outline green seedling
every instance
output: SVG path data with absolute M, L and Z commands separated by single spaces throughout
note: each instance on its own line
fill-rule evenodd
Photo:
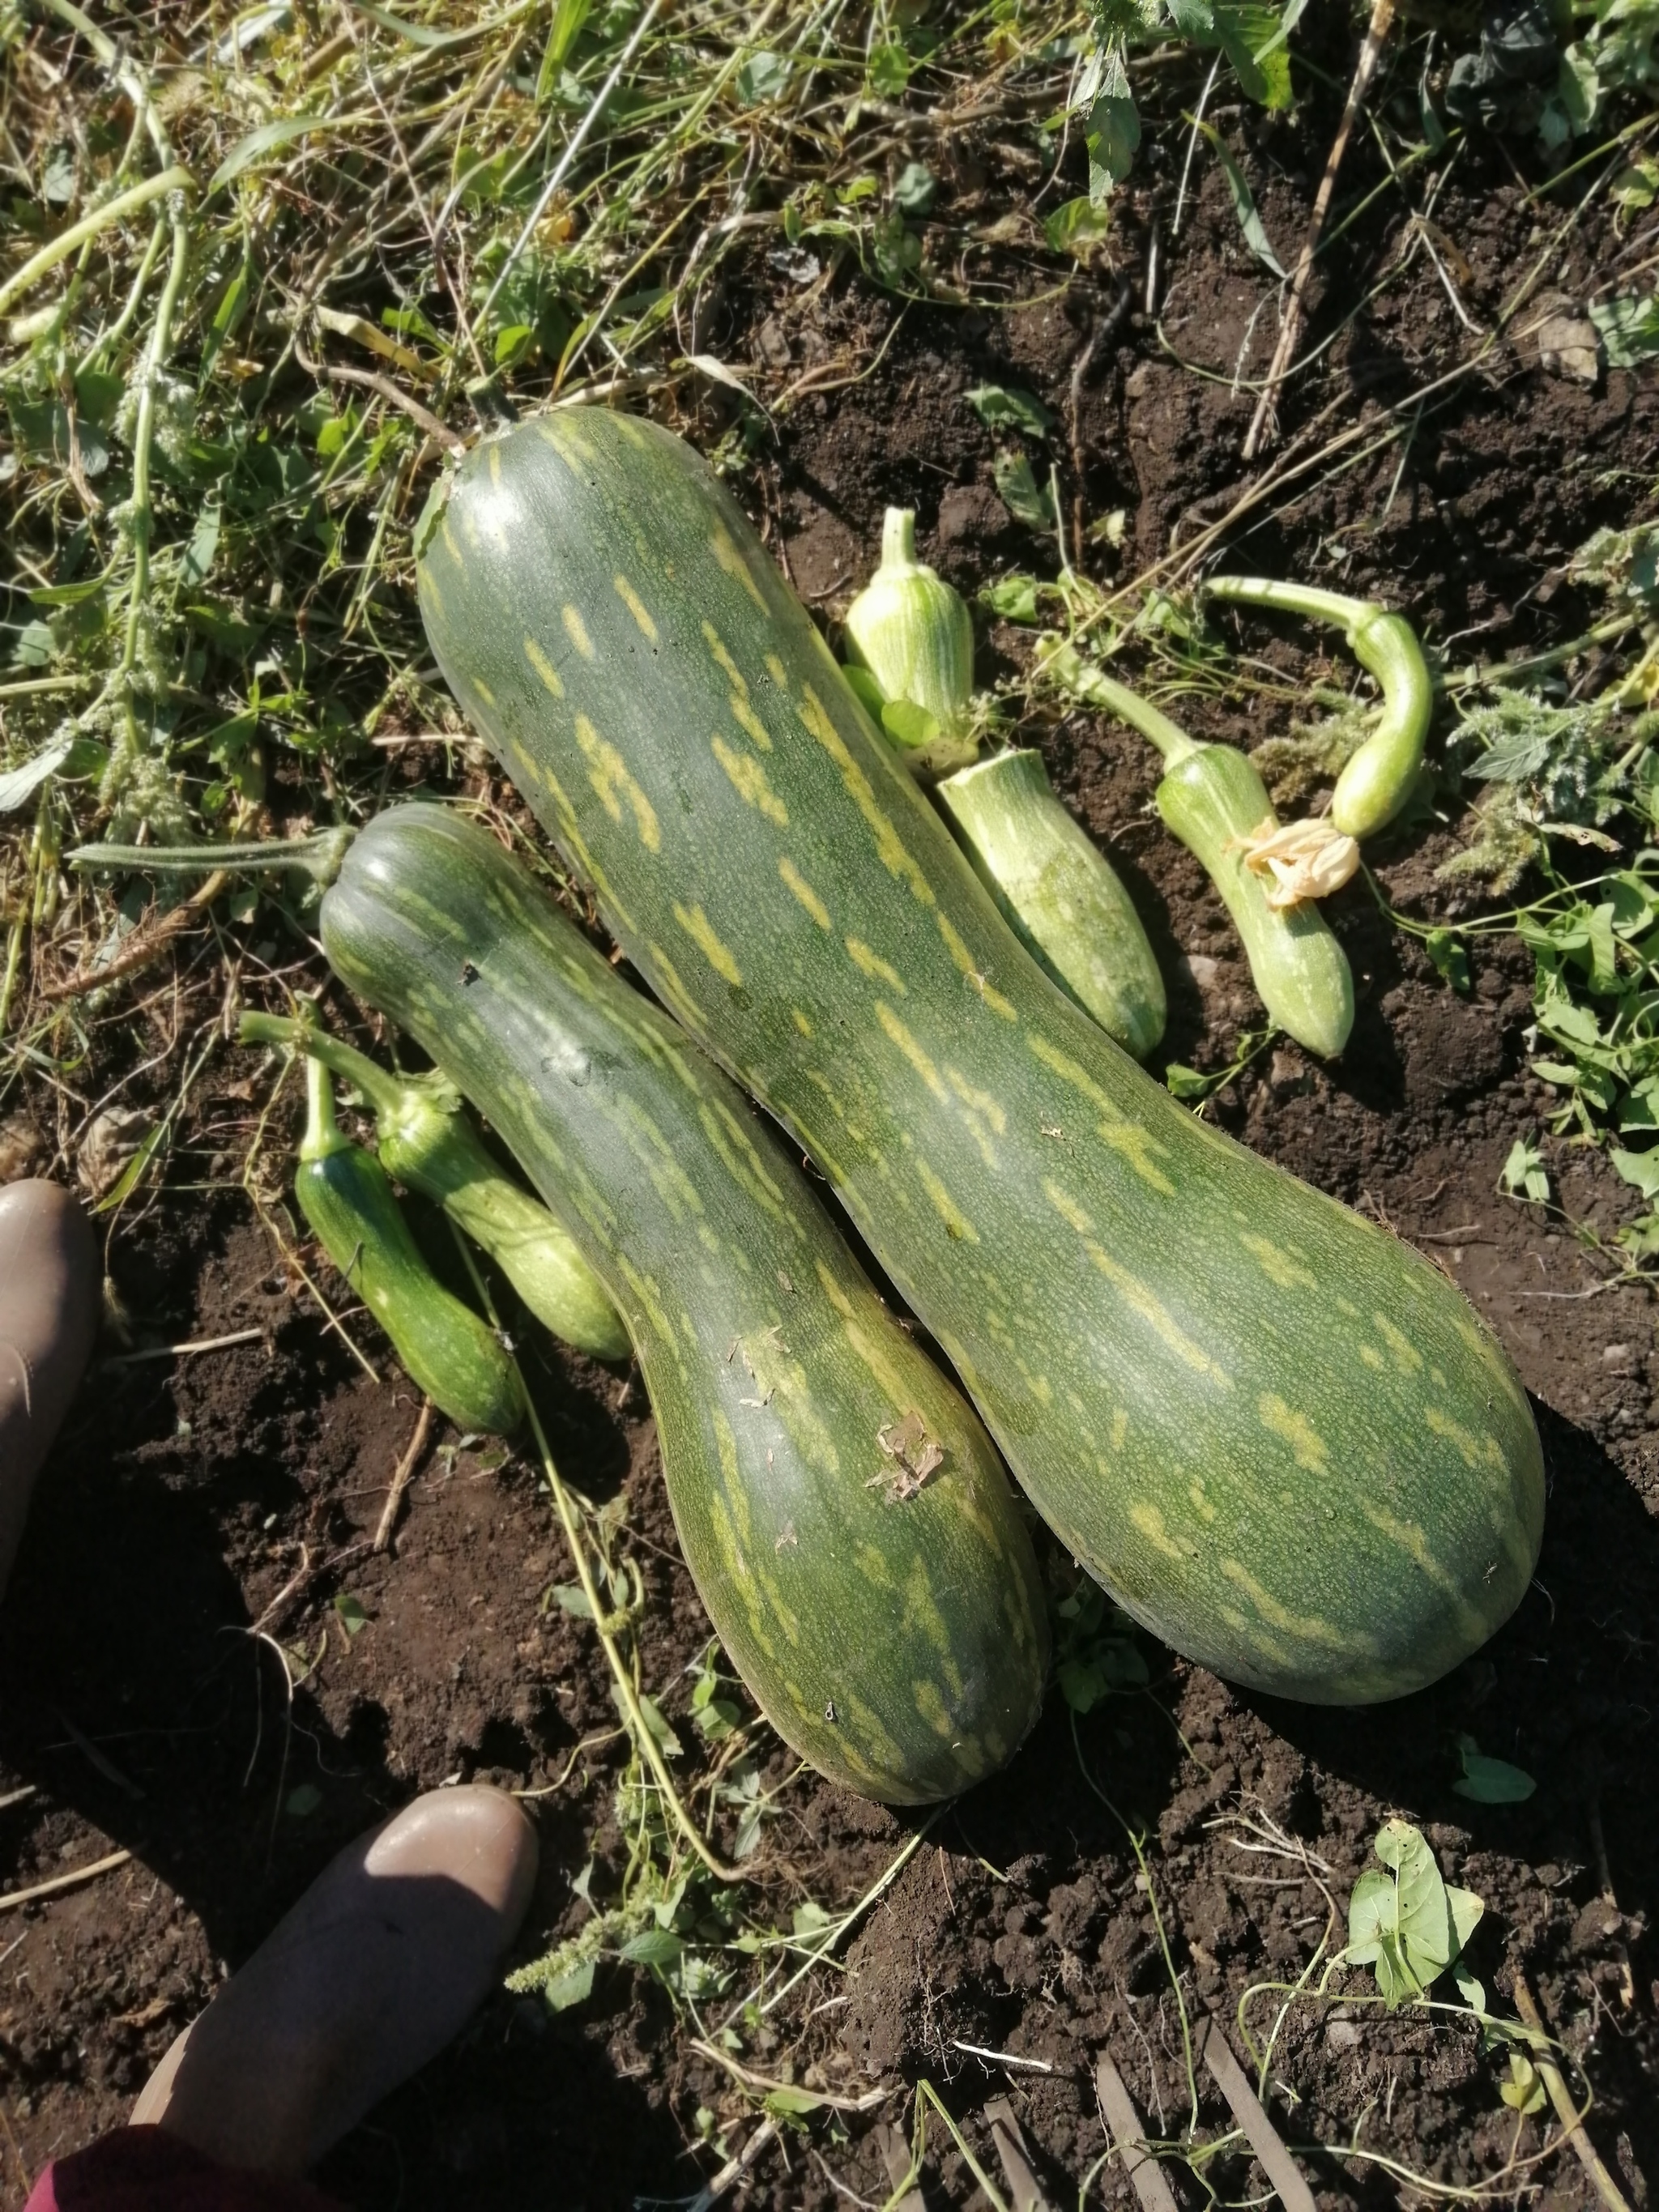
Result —
M 1349 1942 L 1342 1956 L 1351 1966 L 1370 1965 L 1387 2008 L 1393 2010 L 1407 2002 L 1422 2002 L 1433 1983 L 1449 1971 L 1467 2002 L 1476 2010 L 1485 2012 L 1484 1988 L 1462 1963 L 1465 1948 L 1484 1913 L 1484 1901 L 1473 1892 L 1444 1883 L 1429 1846 L 1420 1832 L 1402 1820 L 1393 1819 L 1378 1833 L 1373 1847 L 1382 1867 L 1363 1872 L 1354 1887 L 1348 1909 Z

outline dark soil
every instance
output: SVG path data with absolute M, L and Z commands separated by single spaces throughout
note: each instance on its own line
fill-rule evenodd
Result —
M 1544 1107 L 1524 1071 L 1530 963 L 1512 940 L 1483 946 L 1468 997 L 1454 995 L 1356 884 L 1334 903 L 1363 1000 L 1352 1049 L 1331 1069 L 1283 1048 L 1253 1066 L 1216 1109 L 1246 1142 L 1429 1250 L 1497 1328 L 1534 1395 L 1550 1462 L 1551 1509 L 1537 1583 L 1492 1646 L 1431 1692 L 1362 1713 L 1275 1705 L 1151 1649 L 1152 1693 L 1110 1698 L 1076 1724 L 1057 1697 L 1012 1766 L 943 1816 L 847 1950 L 746 2041 L 747 2063 L 847 2094 L 933 2081 L 987 2160 L 986 2100 L 1012 2094 L 1047 2193 L 1065 2204 L 1107 2146 L 1091 2087 L 1096 2055 L 1110 2051 L 1150 2125 L 1180 2130 L 1188 2098 L 1175 1998 L 1127 1831 L 1091 1786 L 1083 1761 L 1145 1843 L 1184 2000 L 1228 2020 L 1249 1984 L 1296 1979 L 1325 1928 L 1321 1891 L 1296 1861 L 1247 1855 L 1243 1816 L 1278 1824 L 1343 1905 L 1382 1819 L 1403 1813 L 1487 1906 L 1473 1961 L 1505 2012 L 1517 1968 L 1595 2089 L 1589 2133 L 1637 2208 L 1659 2174 L 1659 1982 L 1644 1928 L 1657 1901 L 1659 1490 L 1652 1306 L 1639 1288 L 1589 1297 L 1598 1275 L 1571 1233 L 1497 1194 L 1504 1155 Z M 407 1384 L 370 1385 L 283 1267 L 234 1180 L 259 1098 L 229 1050 L 204 1078 L 166 1191 L 111 1235 L 108 1263 L 142 1346 L 260 1332 L 217 1352 L 98 1367 L 47 1470 L 0 1623 L 0 1847 L 18 1889 L 125 1847 L 128 1863 L 0 1923 L 0 2152 L 10 2203 L 46 2161 L 117 2124 L 160 2052 L 342 1842 L 419 1790 L 475 1777 L 532 1791 L 544 1869 L 522 1956 L 582 1924 L 570 1880 L 593 1856 L 597 1898 L 617 1876 L 617 1744 L 607 1682 L 589 1631 L 544 1598 L 571 1565 L 528 1467 L 463 1447 L 429 1459 L 391 1556 L 356 1556 L 266 1612 L 295 1574 L 371 1533 L 416 1411 Z M 1062 483 L 1091 518 L 1122 508 L 1124 579 L 1231 504 L 1252 399 L 1224 380 L 1265 367 L 1276 320 L 1212 161 L 1170 245 L 1180 133 L 1152 134 L 1104 261 L 1059 298 L 1000 313 L 911 307 L 873 375 L 799 403 L 740 488 L 808 603 L 830 617 L 870 566 L 885 501 L 918 505 L 925 552 L 967 590 L 1004 567 L 1054 565 L 991 489 L 993 442 L 962 397 L 987 377 L 1036 389 L 1062 424 Z M 1594 526 L 1625 520 L 1655 467 L 1659 394 L 1619 371 L 1590 389 L 1546 374 L 1525 337 L 1424 406 L 1411 441 L 1364 458 L 1236 540 L 1242 564 L 1381 592 L 1471 656 L 1539 648 L 1589 618 L 1557 572 Z M 574 2011 L 506 1996 L 344 2144 L 323 2178 L 363 2211 L 495 2204 L 605 2208 L 692 2196 L 716 2165 L 693 2124 L 707 2106 L 735 2147 L 750 2124 L 729 2081 L 687 2049 L 665 1995 L 642 1973 L 612 1966 Z M 1516 2126 L 1472 2031 L 1324 2002 L 1292 2008 L 1273 2065 L 1277 2118 L 1294 2143 L 1349 2140 L 1455 2185 L 1502 2164 Z M 1079 715 L 1035 726 L 1060 788 L 1121 860 L 1175 984 L 1167 1057 L 1217 1064 L 1256 1010 L 1240 952 L 1200 873 L 1148 811 L 1155 762 L 1140 742 Z M 672 1718 L 708 1629 L 675 1549 L 644 1393 L 612 1372 L 550 1352 L 542 1385 L 563 1468 L 596 1498 L 622 1492 L 648 1595 L 644 1669 Z M 1463 308 L 1484 324 L 1556 232 L 1549 282 L 1572 297 L 1623 248 L 1596 209 L 1571 226 L 1571 191 L 1528 202 L 1505 154 L 1482 143 L 1462 157 L 1434 216 L 1468 264 Z M 1286 434 L 1397 407 L 1468 356 L 1474 342 L 1420 253 L 1286 398 Z M 789 378 L 890 331 L 896 304 L 850 272 L 808 297 L 757 253 L 699 342 Z M 851 1902 L 915 1825 L 802 1778 L 768 1833 L 769 1911 Z M 750 2203 L 817 2207 L 888 2194 L 870 2117 L 769 2148 L 744 2185 Z M 1299 234 L 1334 122 L 1336 94 L 1321 93 L 1291 122 L 1224 114 L 1280 248 Z M 1349 234 L 1314 296 L 1316 336 L 1333 329 L 1409 243 L 1400 199 L 1386 193 Z M 990 141 L 954 147 L 939 218 L 983 226 L 1030 191 L 1024 149 Z M 1434 878 L 1456 825 L 1431 818 L 1381 855 L 1389 896 L 1419 915 L 1449 908 Z M 1486 1808 L 1453 1795 L 1460 1733 L 1537 1777 L 1529 1802 Z M 1607 1231 L 1634 1206 L 1595 1155 L 1553 1155 L 1565 1211 Z M 1382 2167 L 1306 2160 L 1328 2201 L 1397 2197 Z M 1292 678 L 1343 677 L 1304 631 L 1250 635 Z M 928 2203 L 964 2203 L 972 2183 L 935 2126 Z M 1035 291 L 1016 243 L 969 262 L 975 285 Z M 1551 2205 L 1595 2202 L 1584 2169 L 1565 2153 L 1538 2169 Z M 264 1625 L 313 1664 L 289 1714 Z M 1069 471 L 1073 365 L 1097 331 L 1075 416 L 1081 483 Z M 1159 234 L 1161 336 L 1143 307 L 1152 230 Z M 1235 2199 L 1266 2185 L 1238 2157 L 1212 2176 Z M 1340 209 L 1382 174 L 1357 141 Z M 994 629 L 982 669 L 1018 660 L 1019 635 Z M 964 2053 L 963 2043 L 1043 2063 L 1012 2072 Z M 1212 722 L 1215 735 L 1264 734 L 1262 713 Z M 352 1636 L 331 1601 L 346 1592 L 369 1617 Z M 1131 2203 L 1115 2165 L 1096 2190 Z M 1206 2126 L 1224 2113 L 1200 2075 Z

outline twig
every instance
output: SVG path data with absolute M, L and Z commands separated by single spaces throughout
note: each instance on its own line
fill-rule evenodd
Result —
M 296 1596 L 317 1578 L 372 1551 L 374 1547 L 370 1540 L 362 1540 L 313 1565 L 302 1547 L 301 1566 L 265 1607 L 259 1617 L 246 1632 L 252 1637 L 267 1637 Z
M 33 1797 L 37 1793 L 37 1785 L 26 1784 L 0 1796 L 0 1811 L 7 1810 Z
M 1301 335 L 1305 291 L 1349 138 L 1393 20 L 1395 0 L 1374 0 L 1371 17 L 1339 128 L 1316 194 L 1312 214 L 1294 275 L 1277 346 L 1243 449 L 1243 459 L 1250 461 L 1274 433 L 1274 396 L 1287 371 Z
M 1109 2136 L 1144 2212 L 1178 2212 L 1176 2199 L 1156 2156 L 1147 2148 L 1145 2130 L 1123 2080 L 1109 2055 L 1103 2052 L 1098 2058 L 1096 2075 L 1097 2095 Z
M 214 1352 L 263 1339 L 267 1333 L 263 1327 L 253 1327 L 214 1338 L 153 1347 L 110 1357 L 101 1364 L 106 1367 L 117 1368 L 158 1359 L 186 1357 Z
M 1225 2099 L 1286 2212 L 1316 2212 L 1314 2195 L 1246 2078 L 1222 2030 L 1212 2016 L 1200 2023 L 1197 2041 L 1204 2063 Z
M 1544 2082 L 1564 2131 L 1609 2212 L 1630 2212 L 1628 2203 L 1589 2140 L 1559 2069 L 1548 2051 L 1534 2045 L 1530 2056 L 1536 2071 Z M 1543 2022 L 1521 1968 L 1514 1971 L 1514 1998 L 1517 2010 L 1528 2027 L 1544 2034 Z
M 133 1854 L 125 1848 L 90 1863 L 21 1891 L 0 1896 L 0 1912 L 5 1912 L 78 1886 L 127 1863 Z
M 714 2044 L 692 2037 L 690 2046 L 727 2072 L 744 2087 L 763 2095 L 779 2093 L 810 2094 L 828 2109 L 860 2113 L 875 2110 L 892 2094 L 890 2087 L 879 2087 L 854 2096 L 823 2089 L 800 2093 L 793 2089 L 790 2085 L 752 2071 Z
M 1047 2075 L 1053 2075 L 1056 2069 L 1051 2063 L 973 2045 L 953 2038 L 952 2047 L 981 2060 L 1010 2068 L 1034 2071 Z
M 431 1430 L 434 1406 L 429 1397 L 424 1400 L 411 1438 L 394 1472 L 371 1547 L 375 1553 L 385 1553 L 391 1546 L 394 1528 L 408 1487 L 426 1447 Z
M 228 878 L 225 871 L 216 871 L 191 896 L 106 964 L 82 971 L 63 981 L 40 987 L 40 997 L 49 1002 L 60 1001 L 119 981 L 149 964 L 195 916 L 213 902 L 226 887 Z
M 431 438 L 452 453 L 465 452 L 466 441 L 417 399 L 378 372 L 311 360 L 296 337 L 293 348 L 295 362 L 307 374 L 368 389 L 406 414 Z
M 769 2118 L 750 2135 L 741 2151 L 724 2166 L 696 2197 L 691 2200 L 687 2212 L 705 2212 L 728 2192 L 764 2150 L 778 2136 L 777 2122 Z

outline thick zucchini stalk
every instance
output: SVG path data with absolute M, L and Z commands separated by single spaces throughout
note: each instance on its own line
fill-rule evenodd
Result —
M 618 1361 L 631 1350 L 626 1327 L 559 1220 L 504 1173 L 485 1149 L 464 1112 L 459 1092 L 443 1077 L 395 1075 L 307 1021 L 249 1012 L 239 1025 L 242 1042 L 281 1045 L 307 1054 L 360 1091 L 375 1115 L 379 1158 L 390 1174 L 435 1204 L 501 1269 L 529 1310 L 558 1337 L 599 1358 Z
M 1198 858 L 1218 890 L 1243 944 L 1254 981 L 1271 1021 L 1308 1049 L 1325 1058 L 1340 1054 L 1351 1033 L 1354 1013 L 1352 976 L 1345 952 L 1312 902 L 1275 907 L 1267 882 L 1249 865 L 1243 847 L 1273 819 L 1273 808 L 1259 773 L 1243 754 L 1226 744 L 1200 744 L 1152 705 L 1066 647 L 1060 647 L 1045 665 L 1065 687 L 1137 728 L 1161 753 L 1168 769 L 1155 793 L 1158 812 L 1170 830 Z
M 494 839 L 441 807 L 409 803 L 369 823 L 321 905 L 320 935 L 337 974 L 421 1042 L 504 1138 L 609 1289 L 631 1330 L 656 1416 L 665 1483 L 687 1564 L 727 1654 L 781 1735 L 823 1774 L 890 1802 L 921 1802 L 955 1794 L 1006 1761 L 1036 1717 L 1048 1656 L 1041 1582 L 1024 1522 L 991 1442 L 967 1402 L 878 1301 L 785 1145 L 666 1014 L 628 986 Z
M 337 1126 L 329 1072 L 318 1059 L 307 1059 L 307 1119 L 295 1178 L 295 1194 L 302 1213 L 335 1266 L 380 1323 L 410 1377 L 446 1415 L 465 1431 L 510 1435 L 519 1425 L 524 1411 L 512 1359 L 479 1316 L 448 1292 L 426 1265 L 401 1214 L 385 1171 L 373 1156 L 347 1137 Z
M 1006 751 L 943 780 L 934 792 L 968 856 L 1012 928 L 1051 977 L 1126 1050 L 1144 1060 L 1164 1035 L 1167 1010 L 1165 988 L 1145 930 L 1119 877 L 1052 791 L 1041 757 L 1034 750 Z
M 1341 627 L 1355 658 L 1376 678 L 1382 693 L 1382 707 L 1375 728 L 1344 767 L 1336 784 L 1328 819 L 1336 833 L 1360 841 L 1385 827 L 1402 809 L 1418 778 L 1432 712 L 1433 683 L 1419 641 L 1409 622 L 1369 602 L 1321 588 L 1267 579 L 1217 576 L 1205 584 L 1206 597 L 1300 615 Z
M 881 724 L 914 771 L 926 776 L 943 774 L 974 760 L 978 746 L 967 725 L 973 688 L 973 634 L 969 609 L 952 586 L 915 556 L 914 511 L 890 507 L 884 515 L 881 564 L 848 611 L 844 627 L 849 655 L 873 687 Z

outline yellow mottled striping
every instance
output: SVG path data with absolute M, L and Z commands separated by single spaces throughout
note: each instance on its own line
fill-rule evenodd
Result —
M 828 753 L 840 772 L 844 785 L 872 834 L 878 856 L 891 876 L 906 883 L 918 902 L 930 908 L 935 905 L 934 894 L 922 871 L 905 846 L 893 822 L 880 805 L 867 778 L 851 754 L 811 686 L 804 686 L 799 714 L 803 725 Z
M 944 1741 L 950 1741 L 954 1735 L 953 1724 L 937 1685 L 925 1679 L 914 1681 L 912 1686 L 915 1705 L 922 1718 Z
M 951 1087 L 965 1105 L 985 1119 L 997 1135 L 1006 1134 L 1007 1120 L 1005 1109 L 994 1097 L 972 1085 L 960 1072 L 947 1064 L 945 1073 Z
M 749 687 L 745 678 L 712 623 L 705 619 L 701 625 L 702 634 L 716 662 L 738 695 L 747 699 Z
M 1382 1354 L 1370 1345 L 1360 1345 L 1359 1349 L 1359 1357 L 1363 1364 L 1374 1371 L 1384 1371 L 1386 1363 Z
M 1420 1370 L 1424 1364 L 1422 1355 L 1406 1336 L 1387 1316 L 1378 1311 L 1372 1314 L 1373 1323 L 1392 1355 L 1401 1374 L 1410 1375 Z
M 561 677 L 538 642 L 532 637 L 526 636 L 523 647 L 526 658 L 532 670 L 552 696 L 562 699 L 564 696 L 565 688 Z
M 718 564 L 725 573 L 741 584 L 762 614 L 769 613 L 765 599 L 741 551 L 724 526 L 718 525 L 711 538 L 711 548 Z
M 854 1559 L 865 1577 L 884 1592 L 894 1589 L 893 1578 L 885 1556 L 878 1547 L 867 1542 L 860 1541 L 854 1546 Z
M 961 1698 L 963 1692 L 962 1674 L 955 1657 L 951 1634 L 935 1601 L 927 1562 L 920 1553 L 915 1559 L 906 1582 L 904 1597 L 904 1618 L 906 1628 L 918 1627 L 941 1658 L 946 1686 L 954 1698 Z
M 501 455 L 499 445 L 493 444 L 487 448 L 489 471 L 493 486 L 499 489 L 501 483 Z
M 1472 1471 L 1484 1465 L 1499 1472 L 1505 1465 L 1503 1451 L 1493 1437 L 1477 1437 L 1437 1407 L 1431 1405 L 1425 1409 L 1425 1423 L 1433 1435 L 1453 1443 Z
M 1140 1124 L 1128 1118 L 1085 1069 L 1039 1034 L 1031 1034 L 1027 1040 L 1033 1055 L 1096 1106 L 1103 1116 L 1097 1133 L 1108 1146 L 1126 1159 L 1139 1178 L 1164 1196 L 1175 1197 L 1176 1186 L 1155 1163 L 1167 1154 L 1167 1148 L 1157 1141 Z
M 1152 1502 L 1140 1500 L 1128 1508 L 1128 1518 L 1139 1532 L 1164 1556 L 1184 1565 L 1195 1551 L 1195 1547 L 1188 1542 L 1184 1547 L 1171 1537 L 1166 1528 L 1162 1510 Z
M 618 572 L 613 578 L 614 589 L 646 639 L 654 645 L 658 641 L 659 634 L 653 620 L 627 578 Z
M 849 1696 L 846 1701 L 846 1717 L 888 1774 L 899 1773 L 904 1765 L 903 1754 L 875 1712 L 858 1698 Z M 852 1765 L 858 1764 L 838 1730 L 833 1733 L 840 1755 Z
M 787 676 L 782 661 L 775 653 L 768 652 L 765 657 L 764 664 L 774 682 L 787 693 Z
M 746 1162 L 750 1174 L 793 1222 L 793 1216 L 787 1215 L 786 1194 L 770 1173 L 756 1146 L 750 1131 L 717 1093 L 713 1101 L 714 1108 L 732 1141 Z
M 641 843 L 650 852 L 658 852 L 661 845 L 660 828 L 656 813 L 647 794 L 634 779 L 618 750 L 600 737 L 586 716 L 579 713 L 574 716 L 574 727 L 578 744 L 590 764 L 589 782 L 611 819 L 620 826 L 623 817 L 617 793 L 625 798 L 633 814 Z
M 440 524 L 440 534 L 454 565 L 459 568 L 465 569 L 465 562 L 461 551 L 450 528 L 448 515 L 447 510 Z
M 1278 1600 L 1237 1560 L 1225 1558 L 1219 1563 L 1221 1573 L 1246 1595 L 1261 1618 L 1271 1626 L 1304 1642 L 1357 1656 L 1376 1656 L 1377 1647 L 1375 1639 L 1361 1632 L 1345 1632 L 1321 1617 L 1296 1613 Z
M 1338 1309 L 1348 1317 L 1353 1319 L 1359 1318 L 1358 1309 L 1345 1297 L 1339 1295 L 1334 1301 Z
M 1201 1480 L 1196 1479 L 1188 1485 L 1188 1494 L 1194 1509 L 1206 1523 L 1215 1521 L 1217 1509 L 1207 1498 Z
M 894 1010 L 883 1000 L 874 1002 L 878 1021 L 885 1034 L 903 1054 L 935 1097 L 942 1103 L 948 1103 L 948 1093 L 933 1063 Z
M 734 956 L 717 934 L 701 904 L 688 908 L 675 901 L 672 910 L 677 923 L 699 947 L 718 974 L 732 987 L 741 986 L 742 975 Z
M 591 660 L 595 658 L 594 648 L 580 611 L 572 605 L 565 605 L 562 609 L 562 622 L 574 647 L 585 659 Z
M 1367 1521 L 1382 1534 L 1401 1547 L 1438 1592 L 1452 1600 L 1462 1627 L 1477 1641 L 1484 1641 L 1492 1624 L 1484 1621 L 1457 1579 L 1435 1558 L 1425 1531 L 1419 1523 L 1395 1516 L 1383 1508 L 1362 1498 L 1361 1509 Z
M 809 1018 L 800 1008 L 792 1008 L 792 1018 L 795 1025 L 802 1035 L 809 1038 L 814 1034 L 813 1029 Z
M 786 854 L 779 861 L 780 878 L 820 929 L 829 930 L 831 925 L 829 911 L 821 898 L 800 874 L 792 860 Z
M 759 750 L 769 753 L 773 750 L 772 739 L 765 726 L 745 696 L 734 694 L 728 700 L 728 706 L 733 718 Z
M 1280 1288 L 1317 1290 L 1316 1277 L 1265 1236 L 1240 1232 L 1239 1243 L 1256 1261 L 1268 1278 Z
M 689 1027 L 695 1029 L 704 1023 L 705 1018 L 700 1004 L 690 991 L 665 949 L 653 940 L 649 949 L 659 989 L 680 1019 Z
M 1323 1477 L 1329 1473 L 1328 1447 L 1306 1417 L 1276 1394 L 1262 1393 L 1258 1399 L 1258 1414 L 1265 1427 L 1290 1444 L 1297 1464 L 1306 1471 Z
M 942 1181 L 925 1161 L 918 1158 L 914 1162 L 916 1175 L 946 1227 L 947 1232 L 954 1240 L 977 1244 L 981 1239 L 972 1224 L 960 1211 Z
M 483 700 L 485 705 L 493 708 L 496 704 L 495 697 L 485 682 L 475 673 L 470 678 L 471 688 L 479 698 Z
M 939 933 L 958 970 L 971 982 L 986 1006 L 1004 1019 L 1017 1020 L 1018 1016 L 1011 1003 L 990 985 L 985 975 L 979 969 L 968 945 L 944 912 L 936 911 L 936 921 Z
M 1121 1407 L 1114 1410 L 1110 1431 L 1110 1443 L 1114 1450 L 1121 1451 L 1126 1440 L 1128 1429 L 1128 1420 L 1126 1410 Z
M 862 939 L 849 934 L 844 940 L 847 951 L 857 968 L 872 980 L 884 983 L 901 995 L 906 995 L 906 986 L 897 971 Z
M 1134 1311 L 1185 1364 L 1223 1389 L 1232 1389 L 1231 1378 L 1204 1349 L 1183 1332 L 1168 1310 L 1147 1285 L 1127 1270 L 1089 1233 L 1094 1225 L 1086 1212 L 1049 1178 L 1042 1186 L 1052 1206 L 1083 1236 L 1085 1249 L 1094 1265 Z
M 788 827 L 789 817 L 784 801 L 773 791 L 763 764 L 748 756 L 738 753 L 717 734 L 711 740 L 712 750 L 737 792 L 745 802 L 778 826 Z

